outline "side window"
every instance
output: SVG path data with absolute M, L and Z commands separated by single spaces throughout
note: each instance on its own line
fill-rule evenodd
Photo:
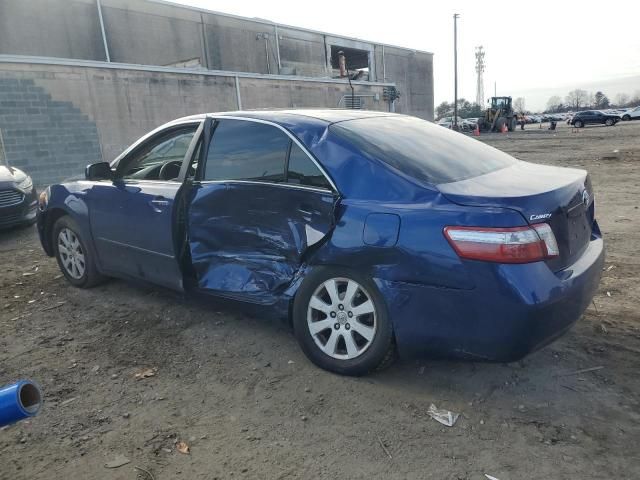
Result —
M 277 128 L 273 126 L 255 122 L 223 119 L 216 126 L 208 152 L 205 169 L 204 180 L 249 180 L 271 182 L 284 182 L 284 175 L 285 163 L 290 141 L 288 136 Z
M 138 148 L 130 157 L 126 158 L 124 164 L 118 168 L 120 177 L 124 179 L 167 180 L 177 179 L 184 158 L 197 129 L 197 125 L 176 129 L 149 140 Z
M 301 148 L 293 142 L 290 154 L 287 175 L 287 182 L 290 183 L 324 188 L 331 189 L 331 186 L 326 178 L 317 166 Z

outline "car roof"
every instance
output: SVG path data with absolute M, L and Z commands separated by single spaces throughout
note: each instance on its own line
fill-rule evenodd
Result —
M 314 119 L 329 124 L 350 120 L 365 118 L 392 116 L 400 116 L 400 115 L 388 112 L 342 109 L 279 109 L 275 110 L 247 110 L 205 113 L 179 118 L 170 123 L 180 123 L 190 120 L 200 120 L 208 116 L 225 117 L 240 117 L 259 120 L 270 121 L 277 124 L 286 123 L 291 123 L 297 116 L 302 123 L 306 119 Z

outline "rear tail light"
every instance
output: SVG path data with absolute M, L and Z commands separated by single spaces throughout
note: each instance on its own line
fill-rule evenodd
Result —
M 557 256 L 559 252 L 555 237 L 549 225 L 545 223 L 529 227 L 495 228 L 450 226 L 444 228 L 444 235 L 458 255 L 462 258 L 501 263 L 526 263 L 539 261 Z

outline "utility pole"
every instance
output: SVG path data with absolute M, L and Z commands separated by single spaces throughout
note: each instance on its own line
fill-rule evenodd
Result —
M 457 132 L 458 128 L 458 107 L 457 103 L 458 99 L 458 89 L 457 66 L 457 19 L 461 16 L 456 13 L 453 15 L 454 23 L 454 112 L 453 127 Z
M 485 53 L 482 46 L 476 47 L 475 57 L 476 57 L 477 86 L 476 91 L 476 104 L 481 107 L 484 105 L 484 86 L 483 73 L 485 69 Z

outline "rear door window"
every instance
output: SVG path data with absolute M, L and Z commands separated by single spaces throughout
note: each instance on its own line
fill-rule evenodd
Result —
M 287 183 L 303 185 L 331 189 L 331 185 L 327 179 L 318 167 L 304 151 L 297 145 L 297 144 L 292 143 L 288 165 L 287 176 Z
M 509 166 L 518 161 L 513 157 L 476 140 L 417 118 L 406 116 L 382 116 L 339 122 L 331 125 L 330 130 L 356 147 L 362 155 L 381 161 L 408 176 L 433 185 L 458 181 L 489 173 Z
M 273 126 L 257 122 L 227 119 L 217 121 L 207 156 L 204 175 L 204 180 L 245 180 L 271 182 L 285 182 L 285 165 L 290 139 L 284 132 Z

